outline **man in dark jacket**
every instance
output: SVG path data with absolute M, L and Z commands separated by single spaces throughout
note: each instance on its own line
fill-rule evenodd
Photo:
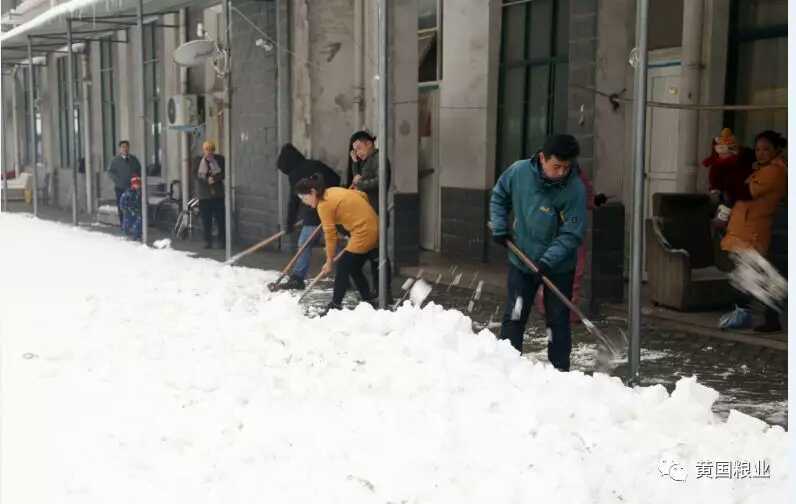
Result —
M 308 159 L 291 144 L 287 143 L 282 148 L 277 160 L 277 168 L 288 177 L 291 191 L 300 180 L 319 174 L 323 177 L 326 187 L 340 186 L 340 178 L 338 174 L 325 164 L 316 160 Z M 310 238 L 314 230 L 320 225 L 320 221 L 317 210 L 303 204 L 298 196 L 292 192 L 288 204 L 288 211 L 285 229 L 290 233 L 299 219 L 304 221 L 298 239 L 298 248 L 302 247 Z M 312 246 L 322 242 L 323 233 L 318 233 L 313 240 L 313 243 L 304 250 L 297 260 L 293 271 L 288 281 L 275 287 L 279 289 L 304 289 L 305 285 L 304 281 L 310 267 L 311 251 Z
M 348 178 L 349 186 L 365 192 L 368 196 L 369 202 L 378 215 L 380 211 L 379 206 L 379 152 L 375 145 L 376 138 L 366 131 L 362 130 L 353 133 L 350 139 L 350 158 Z M 379 270 L 379 254 L 377 248 L 371 255 L 369 259 L 371 266 L 372 287 L 374 292 L 378 292 Z M 387 292 L 388 304 L 391 299 L 391 265 L 388 258 L 386 265 L 387 271 Z M 386 174 L 386 186 L 389 190 L 391 179 L 391 167 L 388 159 L 385 172 Z M 389 211 L 386 216 L 387 228 L 389 228 Z
M 141 166 L 139 160 L 134 156 L 129 153 L 130 143 L 126 140 L 119 141 L 119 154 L 111 160 L 107 170 L 109 176 L 113 182 L 115 191 L 118 215 L 121 227 L 123 220 L 123 212 L 120 205 L 120 200 L 122 195 L 130 186 L 131 179 L 135 176 L 140 176 L 141 172 Z
M 514 253 L 509 252 L 508 297 L 502 321 L 501 339 L 509 339 L 513 347 L 522 352 L 523 335 L 535 294 L 545 275 L 566 296 L 571 299 L 576 262 L 576 253 L 586 229 L 586 190 L 578 175 L 576 159 L 579 154 L 578 142 L 570 135 L 554 135 L 547 139 L 542 150 L 528 160 L 517 161 L 502 174 L 492 192 L 490 209 L 493 240 L 504 247 L 509 238 L 533 261 L 540 271 L 534 274 Z M 569 310 L 545 285 L 544 299 L 546 324 L 552 334 L 548 336 L 548 359 L 559 370 L 568 371 L 570 366 L 571 332 Z M 512 211 L 514 216 L 513 225 L 508 216 Z

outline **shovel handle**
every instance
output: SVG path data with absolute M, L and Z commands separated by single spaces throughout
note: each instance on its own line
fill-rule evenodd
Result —
M 298 250 L 289 262 L 281 272 L 274 284 L 279 284 L 284 277 L 289 274 L 299 257 L 311 244 L 322 228 L 319 224 L 313 231 L 309 238 L 305 242 Z
M 571 311 L 580 318 L 586 328 L 596 337 L 601 340 L 609 351 L 616 355 L 616 351 L 607 339 L 602 333 L 567 297 L 544 275 L 540 275 L 543 282 Z M 535 273 L 539 274 L 539 269 L 530 258 L 521 251 L 512 240 L 507 240 L 506 243 L 509 249 L 528 267 Z
M 315 276 L 297 301 L 301 302 L 304 298 L 314 287 L 326 274 L 322 271 Z M 334 257 L 333 262 L 337 262 L 337 261 L 342 255 L 346 251 L 343 249 Z
M 282 230 L 256 244 L 233 256 L 224 263 L 226 265 L 230 265 L 237 261 L 243 257 L 252 253 L 266 246 L 285 235 L 287 231 Z M 303 221 L 296 222 L 296 227 L 303 225 Z

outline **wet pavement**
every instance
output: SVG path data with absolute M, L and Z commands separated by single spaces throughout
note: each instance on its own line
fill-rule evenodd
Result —
M 712 410 L 723 419 L 734 409 L 787 429 L 787 352 L 754 345 L 673 331 L 665 331 L 645 323 L 642 327 L 641 346 L 640 386 L 662 384 L 670 393 L 679 379 L 696 375 L 701 383 L 717 390 L 720 395 Z M 598 358 L 598 342 L 581 324 L 573 324 L 573 347 L 571 357 L 571 369 L 586 373 L 603 372 L 626 380 L 629 371 L 626 353 L 606 362 Z M 499 334 L 499 322 L 502 315 L 504 297 L 484 292 L 469 314 L 477 328 L 490 325 L 494 334 Z M 534 310 L 530 319 L 522 352 L 529 358 L 547 362 L 547 339 L 541 318 Z M 466 313 L 473 295 L 473 289 L 468 288 L 440 286 L 431 293 L 430 299 L 447 307 L 458 309 Z M 595 322 L 605 336 L 618 346 L 626 348 L 626 325 L 624 320 L 609 317 Z M 460 284 L 468 285 L 470 279 L 463 279 Z

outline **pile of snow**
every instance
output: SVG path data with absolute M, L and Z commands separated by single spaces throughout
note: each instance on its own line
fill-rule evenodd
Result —
M 406 304 L 396 312 L 376 312 L 368 305 L 316 319 L 306 318 L 290 294 L 271 295 L 266 286 L 277 273 L 221 265 L 211 260 L 193 259 L 171 249 L 155 250 L 114 237 L 17 216 L 0 215 L 2 279 L 0 317 L 2 336 L 2 457 L 0 501 L 11 503 L 247 503 L 251 502 L 440 503 L 566 502 L 571 503 L 784 502 L 788 477 L 786 431 L 735 412 L 723 423 L 710 412 L 717 393 L 688 378 L 680 381 L 671 397 L 662 386 L 628 389 L 616 378 L 560 372 L 522 357 L 487 330 L 474 335 L 468 317 L 432 304 L 422 310 Z M 769 478 L 706 478 L 706 463 L 765 462 Z

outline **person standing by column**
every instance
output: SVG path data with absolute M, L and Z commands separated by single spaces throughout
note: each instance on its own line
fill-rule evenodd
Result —
M 508 339 L 514 348 L 521 352 L 525 327 L 531 310 L 535 293 L 545 275 L 566 297 L 571 299 L 576 262 L 576 252 L 583 239 L 586 227 L 586 189 L 573 168 L 580 151 L 577 141 L 572 135 L 560 134 L 548 137 L 542 150 L 529 159 L 515 162 L 501 176 L 493 189 L 490 204 L 490 212 L 493 240 L 504 247 L 510 239 L 539 267 L 539 273 L 531 272 L 514 253 L 509 253 L 508 294 L 502 322 L 501 339 Z M 558 297 L 545 287 L 544 297 L 546 325 L 551 333 L 548 345 L 548 358 L 555 368 L 567 372 L 570 366 L 571 332 L 569 310 Z M 511 212 L 515 215 L 513 224 L 508 220 Z
M 130 144 L 128 140 L 123 140 L 118 143 L 119 149 L 119 154 L 112 159 L 108 167 L 107 172 L 114 185 L 119 222 L 121 227 L 123 220 L 123 212 L 120 205 L 121 196 L 130 186 L 131 179 L 135 176 L 141 177 L 141 166 L 139 161 L 135 156 L 130 154 Z
M 223 156 L 216 154 L 216 146 L 214 142 L 208 140 L 203 143 L 203 155 L 199 161 L 196 179 L 196 191 L 199 202 L 200 213 L 203 224 L 205 244 L 205 248 L 211 248 L 213 244 L 212 233 L 214 219 L 218 229 L 219 243 L 218 248 L 226 248 L 225 224 L 224 188 L 223 183 L 225 176 L 225 160 Z
M 349 172 L 349 187 L 365 192 L 370 203 L 377 215 L 379 214 L 379 151 L 375 146 L 376 138 L 363 129 L 354 133 L 350 139 L 350 154 L 351 161 Z M 369 258 L 374 292 L 378 292 L 379 265 L 378 247 Z M 391 265 L 388 258 L 386 265 L 387 271 L 387 291 L 388 304 L 391 299 Z M 391 181 L 391 167 L 388 159 L 386 170 L 387 179 L 385 184 L 389 189 Z M 389 229 L 389 211 L 384 219 Z

